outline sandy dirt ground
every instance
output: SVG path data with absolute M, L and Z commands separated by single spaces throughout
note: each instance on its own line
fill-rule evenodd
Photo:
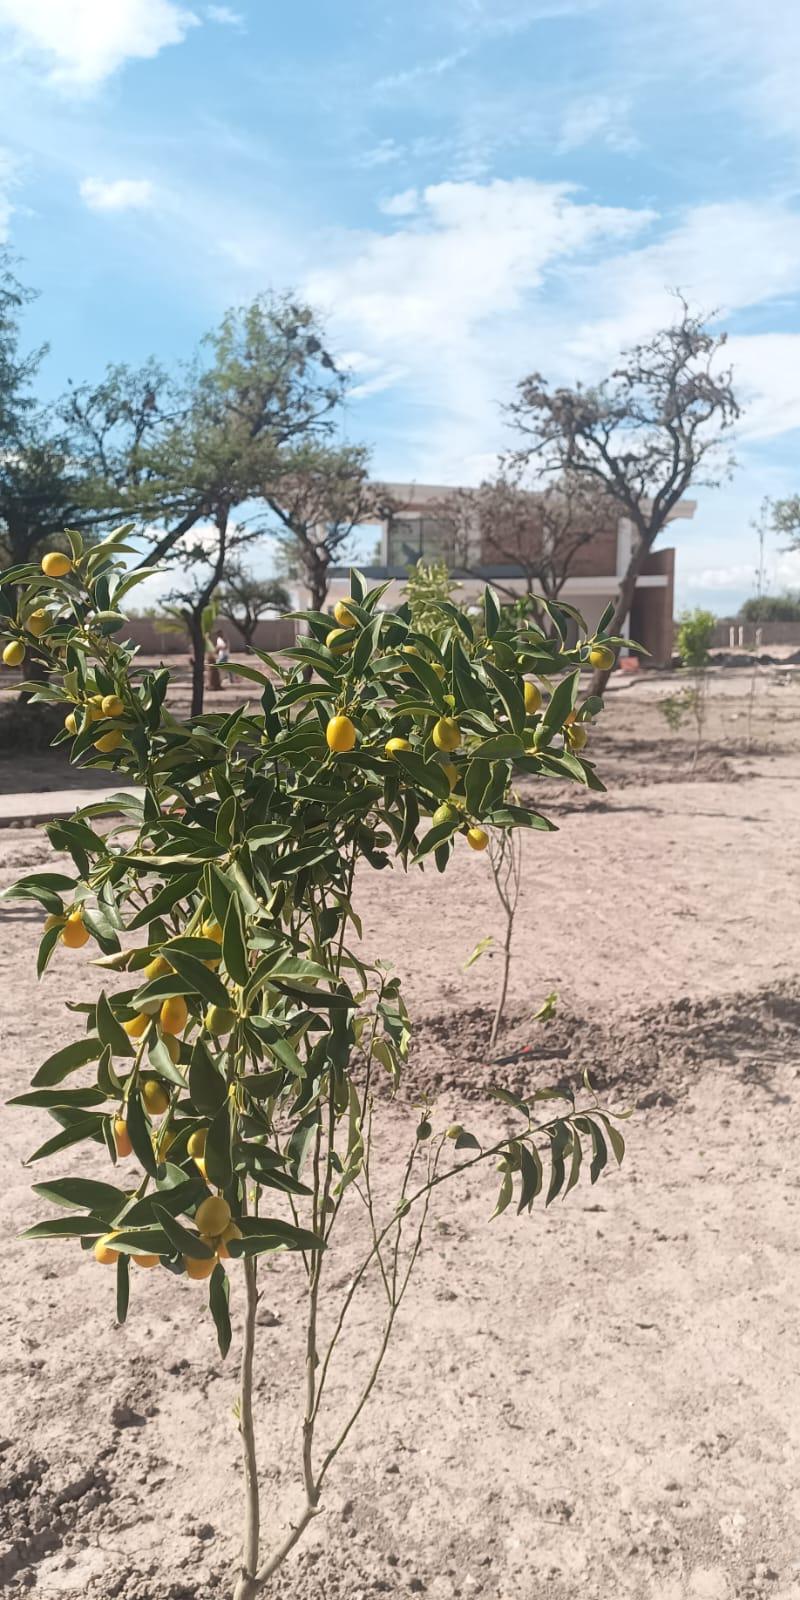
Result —
M 419 1027 L 406 1097 L 385 1108 L 381 1144 L 387 1188 L 395 1185 L 415 1119 L 414 1094 L 436 1093 L 436 1119 L 456 1117 L 482 1136 L 510 1125 L 484 1092 L 492 1081 L 520 1090 L 591 1071 L 611 1104 L 633 1106 L 625 1165 L 532 1217 L 490 1219 L 495 1175 L 482 1168 L 439 1197 L 376 1394 L 330 1474 L 323 1511 L 271 1590 L 288 1600 L 362 1600 L 374 1594 L 528 1600 L 800 1600 L 799 1191 L 794 1117 L 800 1104 L 799 687 L 791 674 L 760 674 L 751 753 L 745 751 L 748 679 L 734 672 L 715 679 L 707 748 L 690 778 L 688 736 L 670 736 L 656 708 L 670 681 L 658 678 L 614 691 L 596 755 L 611 784 L 606 797 L 549 788 L 544 802 L 560 832 L 528 838 L 507 1024 L 492 1063 L 487 1036 L 498 976 L 497 957 L 463 968 L 471 949 L 500 926 L 485 859 L 468 855 L 447 875 L 365 874 L 358 888 L 366 951 L 392 959 Z M 239 1527 L 239 1446 L 234 1412 L 241 1302 L 236 1264 L 231 1265 L 235 1344 L 222 1363 L 199 1285 L 138 1273 L 127 1327 L 115 1327 L 112 1277 L 66 1242 L 32 1246 L 13 1235 L 50 1208 L 30 1197 L 30 1181 L 86 1163 L 62 1156 L 32 1172 L 21 1163 L 53 1125 L 38 1111 L 4 1110 L 0 1314 L 0 1589 L 70 1600 L 221 1600 L 230 1593 Z M 283 1530 L 300 1505 L 301 1286 L 297 1259 L 284 1257 L 263 1272 L 256 1397 L 268 1537 Z M 20 1092 L 37 1064 L 70 1035 L 63 1003 L 94 980 L 84 954 L 63 952 L 40 987 L 31 975 L 39 914 L 6 905 L 0 947 L 3 1077 L 6 1094 Z M 375 1285 L 360 1297 L 332 1384 L 321 1438 L 329 1441 L 361 1381 L 380 1329 L 381 1301 Z M 43 841 L 28 829 L 0 833 L 0 880 L 5 883 L 48 858 Z M 342 1294 L 356 1258 L 357 1236 L 329 1261 L 330 1280 Z M 546 1028 L 530 1019 L 549 990 L 559 992 L 558 1015 Z

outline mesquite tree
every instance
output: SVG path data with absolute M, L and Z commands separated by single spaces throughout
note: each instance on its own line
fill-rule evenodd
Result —
M 630 612 L 637 581 L 649 553 L 677 505 L 692 486 L 715 486 L 732 465 L 723 448 L 725 436 L 740 414 L 729 369 L 720 369 L 719 356 L 728 336 L 710 332 L 705 321 L 679 297 L 679 320 L 622 354 L 619 365 L 598 385 L 552 388 L 538 372 L 523 379 L 508 414 L 525 441 L 512 456 L 517 468 L 532 462 L 558 479 L 566 476 L 602 492 L 633 525 L 634 535 L 629 562 L 621 582 L 609 630 L 619 634 Z M 600 668 L 592 686 L 600 694 L 610 673 Z
M 110 766 L 140 790 L 99 800 L 47 829 L 53 847 L 71 858 L 72 870 L 33 872 L 6 893 L 41 903 L 45 916 L 38 971 L 88 945 L 98 980 L 69 1011 L 74 1037 L 41 1065 L 16 1103 L 51 1115 L 58 1128 L 30 1157 L 35 1162 L 87 1144 L 111 1162 L 110 1182 L 76 1174 L 49 1177 L 35 1189 L 63 1212 L 28 1228 L 28 1237 L 69 1240 L 115 1272 L 118 1321 L 148 1296 L 147 1268 L 206 1283 L 221 1353 L 231 1346 L 231 1304 L 241 1342 L 240 1426 L 244 1477 L 244 1536 L 234 1584 L 236 1600 L 249 1600 L 279 1567 L 318 1510 L 327 1474 L 372 1390 L 417 1256 L 432 1193 L 480 1164 L 500 1165 L 496 1212 L 566 1193 L 578 1179 L 585 1150 L 592 1182 L 624 1146 L 615 1120 L 587 1090 L 580 1105 L 561 1091 L 536 1089 L 522 1097 L 497 1088 L 514 1128 L 486 1144 L 459 1125 L 436 1130 L 432 1111 L 422 1114 L 411 1137 L 399 1192 L 382 1200 L 373 1127 L 404 1070 L 411 1030 L 397 977 L 362 953 L 353 894 L 357 868 L 457 867 L 461 850 L 486 848 L 490 830 L 552 828 L 543 815 L 509 798 L 512 769 L 602 787 L 584 753 L 586 709 L 576 705 L 581 665 L 593 641 L 570 647 L 530 625 L 515 628 L 487 590 L 484 635 L 476 641 L 468 620 L 444 600 L 439 638 L 413 631 L 407 607 L 385 612 L 357 572 L 333 647 L 327 616 L 312 612 L 289 659 L 235 667 L 256 698 L 231 712 L 180 722 L 164 708 L 169 673 L 139 668 L 118 608 L 138 576 L 125 571 L 125 529 L 87 552 L 73 535 L 71 560 L 57 552 L 10 574 L 0 590 L 6 661 L 24 658 L 32 615 L 52 677 L 38 695 L 65 708 L 64 742 L 74 763 Z M 271 1550 L 262 1550 L 253 1386 L 259 1260 L 277 1250 L 293 1253 L 305 1296 L 305 1388 L 298 1473 L 303 1508 Z M 384 1298 L 384 1321 L 349 1415 L 332 1429 L 324 1401 L 348 1316 L 366 1280 L 376 1280 Z M 526 711 L 525 672 L 558 681 L 547 704 Z M 353 1271 L 348 1252 L 363 1215 L 368 1224 L 364 1256 Z
M 454 566 L 467 573 L 487 566 L 505 568 L 505 575 L 493 576 L 493 587 L 513 601 L 523 592 L 535 606 L 539 595 L 556 600 L 573 570 L 578 555 L 615 512 L 606 494 L 575 475 L 567 474 L 553 482 L 543 476 L 528 482 L 518 474 L 503 473 L 473 489 L 460 489 L 443 502 L 439 514 L 447 532 Z

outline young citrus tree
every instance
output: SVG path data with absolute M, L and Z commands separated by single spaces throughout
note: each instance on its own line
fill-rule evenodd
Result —
M 88 551 L 70 534 L 71 557 L 57 551 L 6 574 L 0 593 L 6 660 L 18 665 L 33 635 L 51 673 L 37 698 L 62 704 L 72 761 L 113 767 L 135 787 L 47 827 L 53 848 L 71 858 L 72 871 L 35 872 L 6 892 L 41 904 L 45 917 L 37 967 L 89 947 L 106 984 L 69 1008 L 76 1036 L 43 1063 L 16 1104 L 46 1109 L 58 1127 L 30 1158 L 32 1162 L 89 1146 L 89 1173 L 52 1177 L 34 1187 L 61 1212 L 27 1229 L 29 1238 L 69 1239 L 116 1274 L 117 1318 L 126 1318 L 130 1291 L 146 1298 L 148 1269 L 205 1283 L 222 1355 L 231 1346 L 230 1298 L 241 1330 L 240 1428 L 243 1452 L 245 1538 L 234 1582 L 236 1600 L 249 1600 L 280 1566 L 318 1510 L 328 1472 L 372 1390 L 417 1256 L 432 1192 L 480 1163 L 500 1167 L 497 1212 L 568 1192 L 578 1178 L 585 1149 L 592 1181 L 625 1148 L 615 1121 L 586 1088 L 584 1104 L 539 1088 L 523 1099 L 498 1088 L 513 1130 L 485 1144 L 459 1125 L 437 1131 L 424 1110 L 411 1140 L 398 1193 L 383 1202 L 372 1124 L 402 1075 L 411 1032 L 397 977 L 360 955 L 353 892 L 357 869 L 417 864 L 445 871 L 464 849 L 484 850 L 491 830 L 549 829 L 544 816 L 508 798 L 513 768 L 601 787 L 584 753 L 586 712 L 577 706 L 579 668 L 597 641 L 584 639 L 572 650 L 529 624 L 514 630 L 490 589 L 485 595 L 485 636 L 476 644 L 468 619 L 444 599 L 436 640 L 411 628 L 408 607 L 384 612 L 357 572 L 335 619 L 307 612 L 308 634 L 280 661 L 234 668 L 255 690 L 255 703 L 180 723 L 165 706 L 168 673 L 138 668 L 118 607 L 139 577 L 125 568 L 126 528 Z M 293 1252 L 305 1290 L 305 1383 L 301 1453 L 302 1511 L 271 1550 L 262 1550 L 253 1393 L 259 1260 L 274 1251 Z M 343 1328 L 361 1285 L 374 1274 L 385 1300 L 383 1327 L 350 1415 L 329 1435 L 323 1401 Z M 369 1228 L 364 1257 L 353 1271 L 347 1253 L 365 1214 Z M 536 674 L 558 681 L 546 705 L 530 691 Z M 348 1258 L 346 1290 L 335 1266 L 337 1248 Z M 93 1175 L 104 1152 L 112 1169 L 103 1182 Z

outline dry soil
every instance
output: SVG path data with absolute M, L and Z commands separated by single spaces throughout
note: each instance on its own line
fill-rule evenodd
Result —
M 528 837 L 507 1022 L 493 1061 L 487 1043 L 499 958 L 463 965 L 479 939 L 501 930 L 485 859 L 468 853 L 448 875 L 364 874 L 358 888 L 366 951 L 391 958 L 420 1026 L 403 1098 L 385 1108 L 381 1144 L 387 1193 L 396 1183 L 421 1095 L 435 1096 L 435 1119 L 456 1117 L 481 1135 L 506 1126 L 506 1111 L 485 1098 L 491 1082 L 522 1090 L 590 1072 L 611 1104 L 632 1106 L 625 1164 L 548 1209 L 491 1220 L 495 1175 L 482 1169 L 439 1197 L 378 1388 L 330 1476 L 322 1512 L 271 1591 L 287 1600 L 358 1600 L 377 1594 L 496 1600 L 800 1600 L 798 1161 L 794 1120 L 800 1099 L 798 688 L 791 673 L 762 672 L 757 683 L 753 751 L 745 752 L 749 679 L 734 673 L 715 679 L 707 748 L 690 778 L 688 735 L 669 736 L 655 704 L 672 686 L 659 678 L 614 691 L 596 755 L 611 784 L 606 797 L 548 789 L 544 802 L 561 831 Z M 137 1274 L 127 1327 L 114 1325 L 113 1277 L 66 1242 L 36 1247 L 13 1236 L 49 1208 L 32 1198 L 24 1157 L 52 1126 L 40 1111 L 3 1111 L 0 1586 L 64 1600 L 221 1600 L 230 1593 L 239 1522 L 239 1449 L 234 1411 L 241 1303 L 236 1264 L 231 1266 L 235 1345 L 221 1362 L 201 1287 L 157 1273 Z M 284 1256 L 262 1274 L 256 1397 L 268 1537 L 281 1533 L 299 1507 L 300 1287 L 298 1259 Z M 41 986 L 30 972 L 40 918 L 31 908 L 5 907 L 0 955 L 4 1089 L 19 1093 L 40 1060 L 76 1030 L 63 1003 L 94 981 L 85 952 L 62 952 Z M 362 1381 L 380 1328 L 381 1296 L 373 1284 L 358 1298 L 321 1433 L 329 1440 Z M 24 829 L 0 835 L 2 882 L 47 859 L 42 838 Z M 346 1288 L 359 1241 L 355 1236 L 328 1266 L 336 1291 Z M 548 991 L 558 992 L 557 1017 L 545 1026 L 531 1017 Z M 46 1171 L 87 1170 L 86 1159 L 59 1157 Z

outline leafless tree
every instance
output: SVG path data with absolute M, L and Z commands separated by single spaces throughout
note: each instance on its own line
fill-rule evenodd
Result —
M 328 592 L 331 566 L 344 557 L 354 528 L 382 520 L 391 511 L 387 491 L 369 480 L 368 452 L 360 446 L 301 448 L 278 476 L 264 485 L 261 491 L 278 524 L 281 565 L 287 576 L 300 578 L 309 591 L 312 610 L 323 611 Z
M 228 566 L 219 598 L 220 613 L 236 626 L 250 650 L 260 622 L 271 612 L 288 610 L 290 603 L 289 593 L 279 579 L 271 578 L 258 578 L 238 562 Z
M 440 515 L 445 528 L 452 564 L 466 572 L 501 566 L 511 569 L 506 576 L 492 572 L 493 587 L 511 599 L 518 598 L 520 577 L 527 595 L 557 600 L 580 552 L 615 513 L 607 495 L 570 474 L 552 483 L 545 478 L 533 486 L 504 473 L 474 489 L 459 490 L 443 504 Z
M 635 535 L 628 567 L 622 579 L 608 633 L 619 633 L 631 609 L 636 583 L 653 545 L 682 497 L 693 486 L 717 485 L 733 464 L 724 446 L 726 433 L 740 416 L 729 369 L 718 366 L 726 335 L 709 332 L 706 318 L 692 311 L 680 294 L 678 320 L 624 353 L 609 377 L 593 387 L 552 388 L 538 372 L 523 379 L 508 413 L 524 441 L 510 459 L 518 468 L 534 462 L 550 478 L 574 478 L 607 494 L 633 526 Z M 593 686 L 599 692 L 605 685 L 609 673 L 599 673 Z

